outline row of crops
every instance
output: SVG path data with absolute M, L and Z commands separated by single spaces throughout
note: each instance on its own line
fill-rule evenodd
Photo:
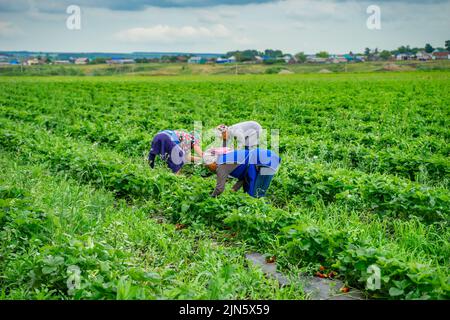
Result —
M 375 264 L 382 270 L 381 289 L 366 291 L 369 296 L 384 298 L 448 298 L 450 289 L 448 268 L 450 252 L 448 222 L 450 212 L 448 131 L 444 125 L 449 113 L 448 77 L 445 73 L 360 76 L 354 80 L 347 76 L 268 78 L 219 78 L 207 81 L 200 78 L 161 80 L 129 79 L 123 82 L 116 79 L 79 80 L 15 79 L 3 80 L 0 96 L 1 127 L 0 147 L 11 158 L 26 165 L 44 166 L 56 175 L 60 174 L 96 189 L 103 189 L 152 215 L 164 215 L 170 222 L 202 229 L 227 230 L 237 235 L 233 244 L 276 255 L 278 263 L 284 272 L 299 270 L 313 272 L 321 265 L 334 270 L 350 285 L 364 290 L 369 275 L 368 267 Z M 162 167 L 151 172 L 143 159 L 152 135 L 165 128 L 190 128 L 197 119 L 207 128 L 222 122 L 232 123 L 246 119 L 255 119 L 267 128 L 280 129 L 280 152 L 284 160 L 266 199 L 253 199 L 243 194 L 226 193 L 215 200 L 209 196 L 215 180 L 201 167 L 186 168 L 184 176 L 173 176 Z M 24 282 L 1 279 L 10 286 L 26 286 Z M 15 193 L 5 188 L 2 199 L 13 199 Z M 2 228 L 9 227 L 8 213 L 0 221 Z M 6 212 L 15 211 L 7 205 L 17 201 L 6 200 Z M 37 238 L 30 231 L 28 237 Z
M 8 153 L 0 155 L 2 170 L 0 194 L 1 199 L 0 234 L 2 241 L 0 245 L 0 264 L 2 272 L 0 299 L 302 299 L 304 296 L 300 287 L 294 285 L 280 288 L 274 280 L 267 279 L 258 271 L 245 266 L 243 256 L 245 249 L 211 239 L 211 234 L 199 228 L 177 230 L 176 226 L 168 223 L 161 223 L 149 218 L 150 206 L 135 206 L 116 198 L 109 192 L 81 184 L 62 175 L 53 175 L 44 164 L 17 164 Z

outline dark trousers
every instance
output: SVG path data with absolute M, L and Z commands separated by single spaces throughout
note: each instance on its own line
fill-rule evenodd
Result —
M 257 198 L 264 197 L 268 189 L 273 178 L 273 175 L 264 175 L 258 174 L 255 185 L 255 195 Z

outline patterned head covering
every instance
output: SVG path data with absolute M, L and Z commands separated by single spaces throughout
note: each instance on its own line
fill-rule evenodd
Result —
M 228 127 L 226 125 L 222 124 L 216 127 L 216 129 L 221 133 L 228 131 Z
M 194 144 L 198 144 L 201 140 L 201 136 L 199 132 L 195 130 L 194 130 L 190 132 L 191 136 L 191 138 Z

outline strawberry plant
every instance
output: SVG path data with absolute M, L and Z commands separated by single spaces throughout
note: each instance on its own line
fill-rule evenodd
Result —
M 446 126 L 450 101 L 448 72 L 410 74 L 336 75 L 332 77 L 259 77 L 169 78 L 52 79 L 11 79 L 4 76 L 0 81 L 0 159 L 7 169 L 0 185 L 0 232 L 2 240 L 0 247 L 0 297 L 14 298 L 137 299 L 180 298 L 271 298 L 279 290 L 282 297 L 294 297 L 280 288 L 268 293 L 256 275 L 241 262 L 245 249 L 258 251 L 273 259 L 281 269 L 298 268 L 323 277 L 336 277 L 376 298 L 409 299 L 448 299 L 449 228 L 450 203 L 449 182 L 449 132 Z M 233 124 L 246 119 L 258 120 L 266 129 L 280 129 L 280 152 L 283 162 L 264 199 L 254 199 L 241 192 L 232 193 L 227 190 L 218 198 L 209 197 L 215 183 L 214 176 L 204 168 L 185 166 L 180 176 L 174 176 L 162 166 L 150 171 L 144 159 L 154 134 L 163 129 L 191 128 L 193 121 L 202 120 L 204 128 L 212 128 L 220 123 Z M 367 289 L 368 269 L 373 264 L 382 270 L 381 287 L 376 290 Z M 67 286 L 74 264 L 81 270 L 80 287 L 69 292 Z M 205 239 L 222 233 L 228 252 Z M 46 171 L 50 177 L 44 178 L 39 173 Z M 85 190 L 82 196 L 75 190 Z

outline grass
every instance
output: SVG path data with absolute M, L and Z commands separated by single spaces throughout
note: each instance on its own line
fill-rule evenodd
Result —
M 294 64 L 290 65 L 278 64 L 273 65 L 259 64 L 248 64 L 244 63 L 234 64 L 202 64 L 172 63 L 151 63 L 128 65 L 108 65 L 104 64 L 94 65 L 75 65 L 67 66 L 57 65 L 19 66 L 0 66 L 0 75 L 17 76 L 116 76 L 120 75 L 137 76 L 149 76 L 212 75 L 259 74 L 273 73 L 274 69 L 276 74 L 281 70 L 287 70 L 296 74 L 314 74 L 326 70 L 335 73 L 342 73 L 403 72 L 421 71 L 446 70 L 450 69 L 450 61 L 441 60 L 443 61 L 429 61 L 425 62 L 415 61 L 388 61 L 340 64 Z

